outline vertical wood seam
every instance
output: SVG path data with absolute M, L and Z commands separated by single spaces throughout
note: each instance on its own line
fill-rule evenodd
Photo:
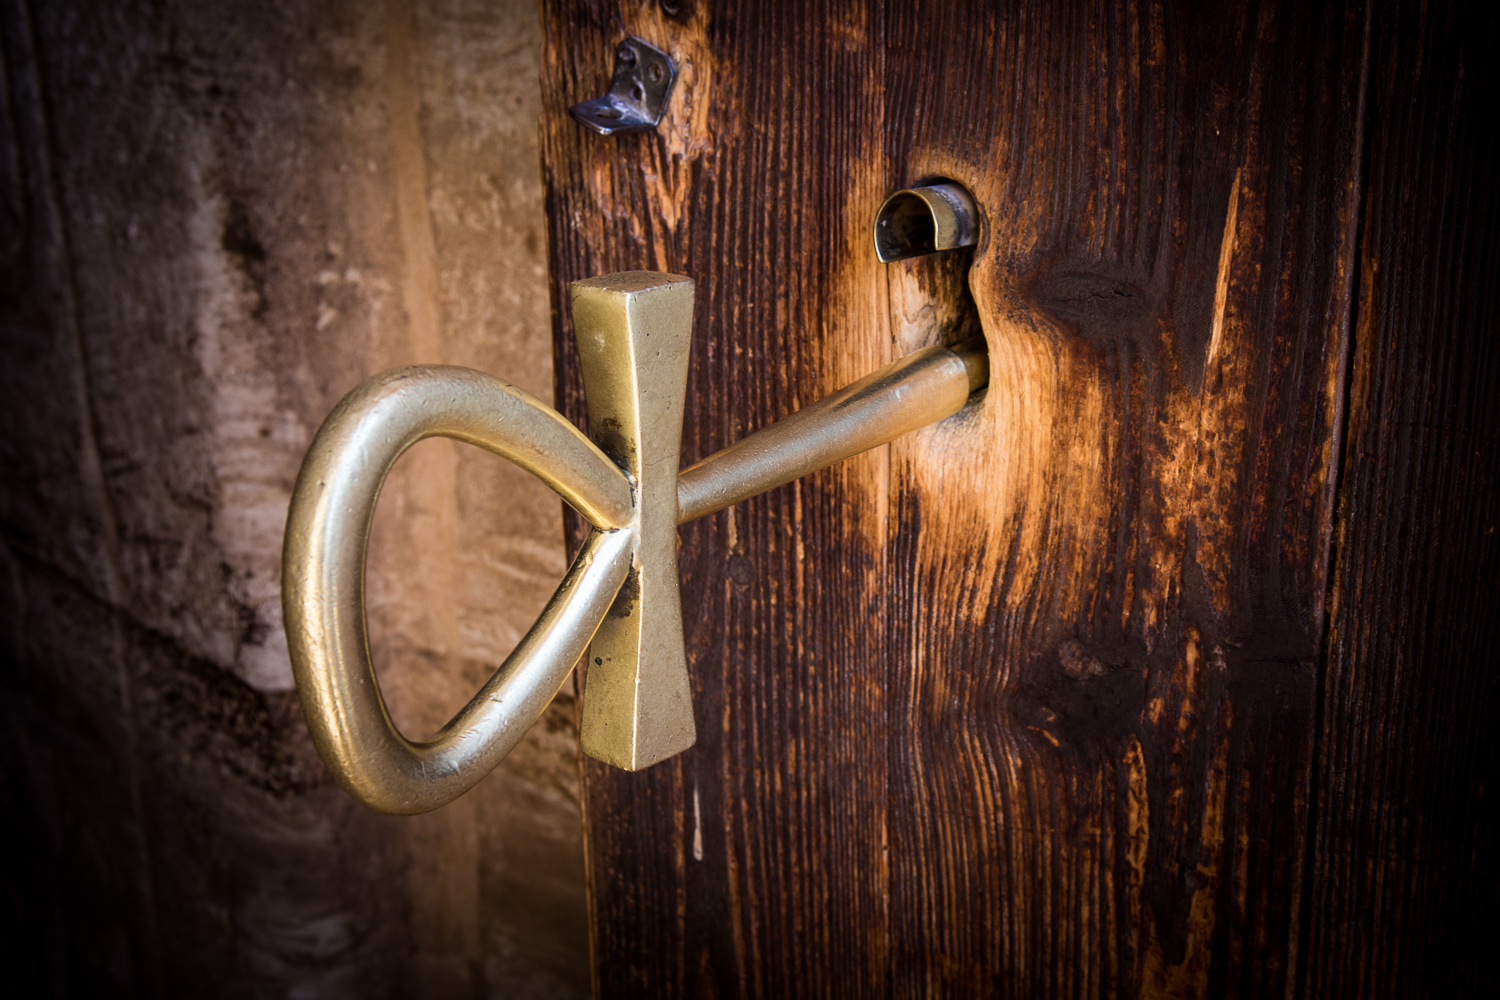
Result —
M 1368 94 L 1374 4 L 1364 6 L 1359 70 L 1357 78 L 1355 120 L 1358 131 L 1351 144 L 1354 161 L 1350 173 L 1356 188 L 1351 194 L 1350 232 L 1345 234 L 1351 258 L 1343 299 L 1346 303 L 1343 357 L 1339 361 L 1340 400 L 1330 431 L 1336 435 L 1325 509 L 1331 508 L 1333 527 L 1324 548 L 1324 593 L 1318 669 L 1314 682 L 1313 746 L 1308 765 L 1308 805 L 1301 855 L 1300 898 L 1294 912 L 1296 924 L 1291 933 L 1287 997 L 1308 998 L 1313 907 L 1316 858 L 1323 818 L 1320 810 L 1323 762 L 1328 751 L 1326 725 L 1330 658 L 1335 645 L 1341 581 L 1338 558 L 1347 541 L 1347 510 L 1339 503 L 1354 429 L 1354 362 L 1359 346 L 1356 342 L 1366 321 L 1364 296 L 1373 277 L 1364 273 L 1362 247 L 1365 231 L 1371 136 Z

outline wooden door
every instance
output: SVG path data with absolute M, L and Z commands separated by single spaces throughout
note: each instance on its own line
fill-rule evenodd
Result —
M 1490 43 L 1494 14 L 1419 4 L 882 3 L 545 2 L 543 141 L 561 405 L 579 419 L 585 410 L 562 292 L 570 279 L 636 267 L 682 272 L 699 283 L 683 455 L 687 464 L 906 352 L 982 329 L 993 375 L 985 397 L 945 423 L 681 530 L 683 598 L 699 745 L 638 775 L 584 762 L 596 993 L 602 996 L 1396 996 L 1461 988 L 1479 974 L 1459 931 L 1494 906 L 1495 766 L 1483 723 L 1496 700 L 1496 314 L 1483 295 L 1496 276 Z M 985 220 L 975 251 L 883 266 L 871 249 L 871 218 L 886 193 L 937 176 L 967 185 Z M 569 120 L 567 106 L 604 90 L 616 42 L 635 34 L 671 52 L 681 69 L 667 118 L 656 132 L 604 139 Z

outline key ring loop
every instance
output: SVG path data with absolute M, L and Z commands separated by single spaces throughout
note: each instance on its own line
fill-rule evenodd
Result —
M 632 485 L 624 472 L 558 413 L 522 389 L 470 368 L 418 365 L 373 376 L 348 395 L 328 417 L 311 446 L 293 493 L 283 555 L 283 600 L 293 668 L 314 742 L 342 786 L 357 799 L 386 813 L 415 814 L 439 807 L 473 786 L 516 745 L 556 693 L 594 635 L 631 568 L 639 534 L 633 523 Z M 394 727 L 379 689 L 370 655 L 364 605 L 366 544 L 380 487 L 400 454 L 421 439 L 447 436 L 499 454 L 540 477 L 595 526 L 541 617 L 476 696 L 429 741 L 410 741 Z

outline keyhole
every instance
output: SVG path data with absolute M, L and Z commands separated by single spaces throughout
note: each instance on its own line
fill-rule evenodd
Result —
M 979 229 L 977 208 L 972 197 L 964 187 L 954 182 L 942 182 L 895 192 L 887 198 L 878 211 L 874 227 L 874 242 L 880 261 L 891 262 L 971 245 L 977 242 Z

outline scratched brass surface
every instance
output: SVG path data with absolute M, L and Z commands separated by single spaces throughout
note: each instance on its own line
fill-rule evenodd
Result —
M 678 482 L 679 524 L 717 511 L 888 442 L 960 411 L 972 392 L 988 384 L 988 362 L 981 337 L 954 348 L 926 347 L 748 436 L 681 472 Z
M 629 571 L 635 538 L 624 526 L 632 514 L 629 482 L 607 457 L 554 411 L 518 388 L 468 368 L 420 366 L 386 372 L 365 382 L 335 408 L 312 443 L 294 490 L 283 551 L 283 606 L 292 663 L 308 724 L 324 762 L 350 794 L 374 808 L 393 813 L 418 813 L 438 807 L 468 789 L 506 755 L 550 701 L 581 654 Z M 481 691 L 431 740 L 414 743 L 397 732 L 382 700 L 370 659 L 364 608 L 364 561 L 369 528 L 380 486 L 397 458 L 418 439 L 441 434 L 483 447 L 537 473 L 597 527 L 540 618 Z
M 677 560 L 677 477 L 691 335 L 693 284 L 689 279 L 650 272 L 629 272 L 572 283 L 570 300 L 593 438 L 634 478 L 636 507 L 633 528 L 640 538 L 630 575 L 591 644 L 580 731 L 580 747 L 591 756 L 627 770 L 637 770 L 689 748 L 696 740 L 681 621 Z

